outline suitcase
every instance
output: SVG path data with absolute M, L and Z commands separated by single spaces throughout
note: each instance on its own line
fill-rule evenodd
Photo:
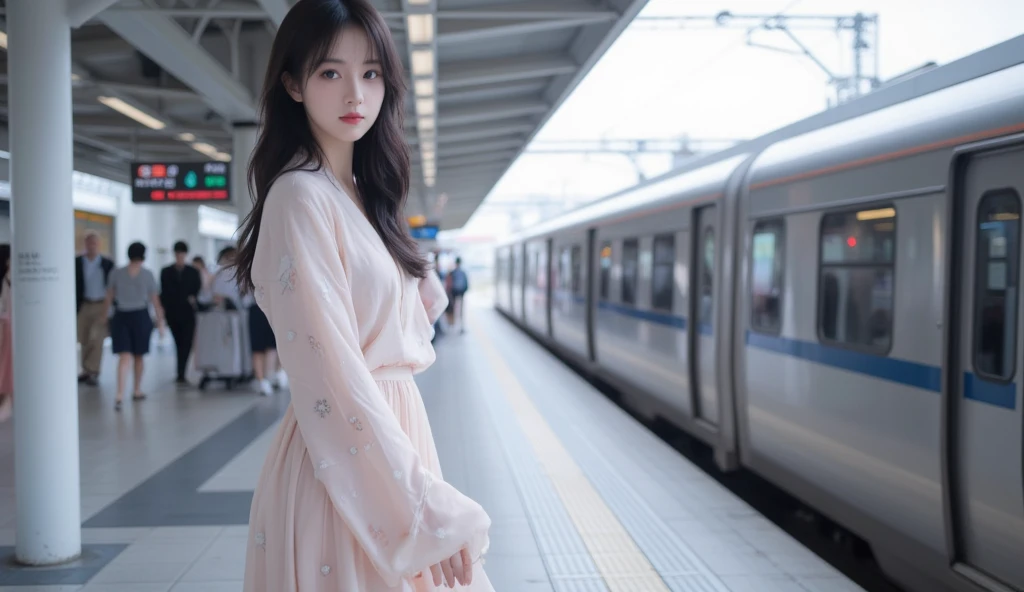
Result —
M 248 322 L 244 311 L 233 311 L 213 310 L 197 314 L 195 357 L 196 369 L 203 375 L 198 388 L 203 391 L 210 382 L 216 381 L 223 382 L 228 389 L 251 378 L 251 357 L 249 353 Z

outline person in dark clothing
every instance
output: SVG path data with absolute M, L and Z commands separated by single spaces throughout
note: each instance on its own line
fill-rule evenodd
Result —
M 188 358 L 193 347 L 196 323 L 197 298 L 202 287 L 202 281 L 199 271 L 187 263 L 188 247 L 185 242 L 179 241 L 174 245 L 175 263 L 162 269 L 160 276 L 161 293 L 160 300 L 165 312 L 167 324 L 171 332 L 176 345 L 177 359 L 177 384 L 188 384 L 185 377 Z

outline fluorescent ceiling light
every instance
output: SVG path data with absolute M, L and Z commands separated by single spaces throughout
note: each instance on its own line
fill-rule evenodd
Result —
M 431 0 L 408 0 L 410 5 L 429 5 Z
M 184 142 L 193 142 L 197 140 L 194 134 L 186 132 L 184 132 L 177 135 L 178 139 Z
M 433 41 L 434 33 L 434 23 L 432 14 L 411 14 L 406 17 L 407 22 L 408 40 L 413 44 L 428 44 Z
M 231 155 L 225 152 L 218 152 L 214 155 L 214 159 L 219 161 L 226 162 L 230 162 L 232 158 Z
M 6 32 L 0 31 L 0 47 L 6 50 L 8 46 L 8 37 Z M 412 0 L 409 1 L 412 2 Z
M 432 49 L 421 49 L 419 50 L 414 50 L 411 55 L 411 66 L 414 77 L 427 76 L 432 76 L 434 68 L 434 55 Z
M 434 187 L 435 183 L 435 179 L 432 177 L 426 177 L 425 179 L 425 183 L 427 187 Z
M 419 79 L 414 81 L 414 91 L 416 96 L 421 97 L 434 96 L 434 81 L 431 79 Z
M 97 100 L 112 109 L 152 129 L 157 130 L 163 129 L 167 124 L 116 97 L 111 97 L 99 96 Z
M 215 147 L 207 143 L 199 142 L 190 144 L 192 148 L 197 151 L 212 158 L 216 158 L 218 154 L 222 153 Z
M 436 124 L 435 120 L 433 116 L 426 116 L 424 117 L 419 117 L 417 121 L 417 127 L 420 132 L 427 131 L 431 131 L 435 129 Z
M 435 115 L 435 103 L 432 98 L 416 99 L 416 113 L 421 117 Z

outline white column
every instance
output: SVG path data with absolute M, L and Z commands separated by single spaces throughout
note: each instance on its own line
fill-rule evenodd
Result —
M 16 527 L 16 558 L 24 564 L 45 565 L 68 561 L 81 554 L 79 440 L 76 353 L 76 330 L 72 187 L 73 164 L 70 32 L 65 0 L 20 0 L 7 3 L 7 13 L 13 240 L 12 259 L 14 348 Z
M 257 138 L 257 127 L 255 123 L 236 123 L 233 127 L 233 144 L 231 168 L 231 188 L 238 215 L 239 227 L 243 224 L 246 217 L 252 209 L 252 198 L 249 193 L 247 175 L 251 154 L 255 146 Z

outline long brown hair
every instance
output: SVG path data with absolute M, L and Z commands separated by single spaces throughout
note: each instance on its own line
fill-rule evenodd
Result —
M 251 291 L 253 286 L 251 273 L 265 202 L 272 183 L 298 154 L 302 158 L 290 170 L 324 166 L 325 157 L 314 137 L 303 105 L 294 101 L 285 89 L 282 78 L 285 73 L 297 81 L 305 81 L 327 57 L 340 30 L 349 25 L 360 27 L 365 32 L 380 63 L 385 87 L 384 99 L 378 119 L 363 137 L 354 144 L 353 171 L 368 219 L 397 263 L 409 276 L 425 278 L 427 265 L 405 224 L 404 209 L 410 182 L 410 155 L 403 133 L 405 85 L 402 65 L 387 25 L 368 0 L 300 0 L 289 11 L 280 26 L 273 43 L 260 102 L 261 127 L 248 170 L 249 187 L 254 199 L 254 207 L 243 223 L 235 265 L 238 284 L 243 293 Z

